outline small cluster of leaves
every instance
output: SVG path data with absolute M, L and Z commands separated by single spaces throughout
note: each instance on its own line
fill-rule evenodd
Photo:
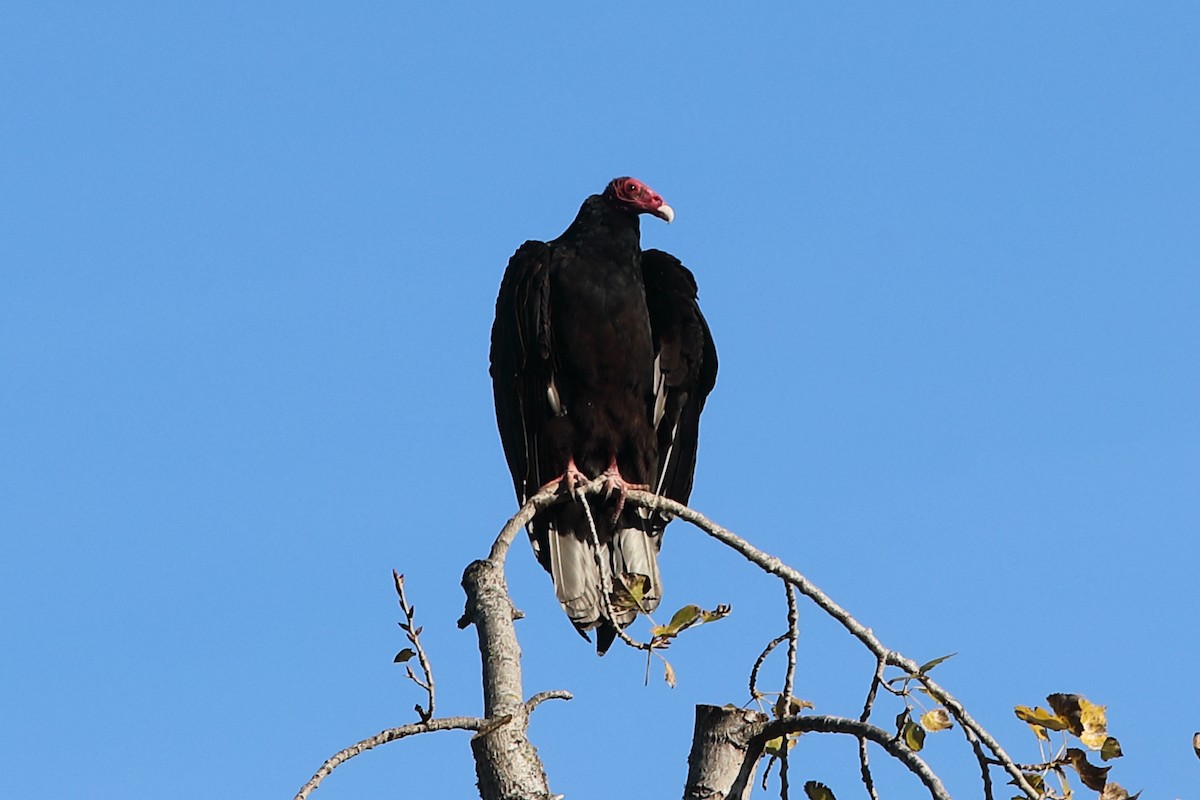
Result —
M 765 792 L 773 768 L 777 761 L 781 764 L 781 777 L 786 798 L 786 762 L 787 752 L 793 748 L 802 732 L 796 731 L 767 740 L 763 746 L 763 753 L 770 757 L 762 777 L 761 786 Z M 779 719 L 798 715 L 805 711 L 815 708 L 812 702 L 780 693 L 771 709 L 774 718 Z M 826 786 L 810 780 L 805 786 L 805 792 L 808 793 L 812 785 L 814 792 L 818 786 L 825 793 L 818 796 L 833 800 L 832 792 Z M 760 701 L 764 694 L 757 693 L 755 699 Z
M 615 577 L 610 602 L 615 611 L 635 610 L 647 616 L 652 623 L 651 640 L 645 647 L 649 653 L 654 652 L 664 663 L 664 679 L 672 689 L 676 686 L 675 670 L 665 657 L 655 651 L 668 648 L 673 640 L 686 629 L 722 619 L 731 612 L 731 606 L 722 603 L 712 610 L 706 610 L 697 605 L 689 604 L 677 610 L 666 625 L 657 625 L 645 607 L 645 596 L 650 587 L 649 577 L 639 574 L 627 573 Z
M 1123 756 L 1119 741 L 1107 733 L 1106 706 L 1094 704 L 1080 694 L 1055 693 L 1046 697 L 1050 710 L 1040 707 L 1016 706 L 1014 710 L 1018 718 L 1028 723 L 1041 744 L 1050 742 L 1049 730 L 1063 732 L 1063 741 L 1058 752 L 1044 763 L 1039 771 L 1027 771 L 1024 776 L 1034 788 L 1046 796 L 1051 795 L 1044 783 L 1049 771 L 1054 771 L 1060 779 L 1062 796 L 1068 798 L 1072 793 L 1063 768 L 1068 766 L 1075 770 L 1084 786 L 1101 793 L 1102 800 L 1135 800 L 1141 792 L 1131 795 L 1117 784 L 1108 780 L 1109 766 L 1098 766 L 1090 762 L 1085 751 L 1076 747 L 1068 747 L 1068 735 L 1074 737 L 1090 751 L 1098 753 L 1103 761 L 1109 761 Z
M 948 730 L 953 727 L 953 722 L 947 709 L 940 707 L 924 711 L 915 722 L 912 718 L 912 707 L 907 707 L 896 716 L 897 738 L 902 740 L 911 751 L 917 752 L 923 749 L 927 732 L 932 733 Z
M 666 648 L 675 637 L 688 628 L 722 619 L 730 613 L 731 607 L 725 604 L 718 605 L 714 610 L 706 610 L 694 604 L 689 604 L 676 611 L 669 622 L 665 625 L 655 625 L 651 630 L 652 639 L 651 646 L 657 648 Z
M 914 752 L 920 751 L 924 746 L 926 733 L 936 733 L 953 728 L 953 721 L 948 710 L 941 706 L 930 709 L 926 709 L 917 696 L 911 692 L 910 686 L 913 681 L 918 681 L 935 667 L 956 655 L 952 653 L 934 659 L 921 665 L 915 673 L 909 673 L 890 679 L 887 684 L 890 691 L 905 698 L 905 707 L 896 717 L 896 737 L 904 742 L 907 747 Z M 913 716 L 913 703 L 921 707 L 922 714 L 914 721 Z M 928 690 L 921 686 L 916 688 L 922 693 L 928 695 Z
M 814 708 L 814 704 L 806 700 L 781 694 L 776 701 L 772 708 L 773 716 L 777 719 L 798 715 L 805 710 L 810 710 Z M 794 732 L 767 740 L 764 746 L 764 752 L 773 757 L 780 757 L 794 746 L 801 733 Z

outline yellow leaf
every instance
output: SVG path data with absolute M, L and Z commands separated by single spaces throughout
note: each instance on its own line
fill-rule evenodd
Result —
M 924 713 L 920 718 L 920 725 L 926 730 L 930 732 L 936 732 L 946 730 L 953 727 L 953 723 L 949 714 L 945 708 L 937 708 Z
M 784 742 L 788 750 L 794 747 L 800 734 L 798 733 L 791 733 L 784 736 L 777 737 L 768 741 L 764 746 L 765 752 L 769 755 L 779 757 L 783 755 Z
M 781 717 L 795 715 L 801 713 L 803 710 L 815 708 L 812 702 L 793 697 L 780 695 L 774 706 L 774 710 L 776 717 Z
M 903 737 L 906 744 L 914 753 L 920 751 L 923 747 L 925 736 L 925 730 L 920 726 L 910 721 L 905 723 L 903 730 Z
M 1089 702 L 1086 698 L 1079 697 L 1081 732 L 1078 737 L 1089 749 L 1100 750 L 1108 739 L 1106 725 L 1106 707 Z
M 633 573 L 623 573 L 614 577 L 614 584 L 610 599 L 615 610 L 643 610 L 642 603 L 646 592 L 649 588 L 649 578 L 645 575 Z
M 1041 774 L 1028 772 L 1021 773 L 1030 786 L 1040 793 L 1043 793 L 1044 785 L 1044 779 Z M 1015 781 L 1009 781 L 1010 784 L 1015 785 Z
M 1047 700 L 1057 715 L 1067 720 L 1070 732 L 1078 737 L 1089 749 L 1099 750 L 1107 737 L 1105 707 L 1092 703 L 1080 694 L 1059 694 L 1048 695 Z
M 667 660 L 663 658 L 664 668 L 664 678 L 670 688 L 676 688 L 676 677 L 673 668 Z
M 1022 705 L 1016 706 L 1014 710 L 1019 719 L 1031 725 L 1058 731 L 1066 730 L 1071 726 L 1066 718 L 1051 713 L 1041 707 L 1031 708 Z

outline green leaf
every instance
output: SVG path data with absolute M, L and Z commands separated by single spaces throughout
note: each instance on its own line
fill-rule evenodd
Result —
M 1121 757 L 1123 753 L 1119 742 L 1116 738 L 1109 736 L 1104 741 L 1100 749 L 1100 753 L 1102 760 L 1106 761 Z
M 723 618 L 730 613 L 731 607 L 726 604 L 719 605 L 711 611 L 705 610 L 694 604 L 689 604 L 676 611 L 668 624 L 654 626 L 651 630 L 651 634 L 655 641 L 656 646 L 666 646 L 665 641 L 675 637 L 684 630 L 695 625 L 715 621 Z
M 690 604 L 681 608 L 673 615 L 671 620 L 668 625 L 669 630 L 678 632 L 693 624 L 700 619 L 702 610 L 698 605 Z
M 919 675 L 923 675 L 927 673 L 936 666 L 957 655 L 957 653 L 951 653 L 927 662 L 919 667 L 917 673 Z
M 803 788 L 806 796 L 809 800 L 836 800 L 834 794 L 825 784 L 815 781 L 810 780 L 805 783 Z
M 918 752 L 923 748 L 925 737 L 925 730 L 920 726 L 910 721 L 905 724 L 903 731 L 903 737 L 906 744 L 912 752 Z
M 405 648 L 396 654 L 393 663 L 402 663 L 406 662 L 415 656 L 416 652 L 411 648 Z

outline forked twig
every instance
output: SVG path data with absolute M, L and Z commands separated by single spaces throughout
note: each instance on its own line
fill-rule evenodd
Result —
M 425 679 L 420 680 L 406 662 L 405 667 L 408 678 L 426 691 L 429 705 L 423 709 L 419 703 L 414 707 L 423 723 L 433 718 L 435 699 L 435 686 L 431 666 L 420 640 L 421 627 L 414 627 L 414 608 L 409 604 L 405 594 L 404 576 L 393 568 L 394 586 L 402 613 L 406 619 L 399 625 L 404 631 L 408 640 L 413 646 Z M 411 652 L 406 655 L 412 656 Z

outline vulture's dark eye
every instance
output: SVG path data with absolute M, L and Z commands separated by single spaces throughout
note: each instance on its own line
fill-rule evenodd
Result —
M 633 192 L 637 190 L 637 185 L 633 183 L 631 183 L 627 185 L 627 191 Z

